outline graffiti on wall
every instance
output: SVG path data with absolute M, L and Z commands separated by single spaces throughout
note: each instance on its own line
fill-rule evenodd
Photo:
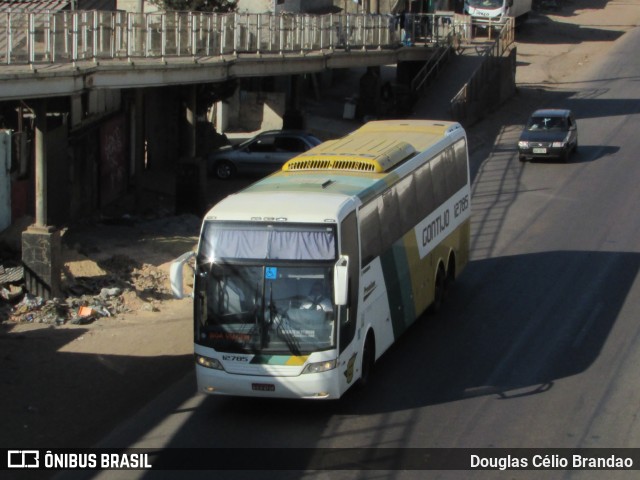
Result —
M 100 205 L 103 206 L 112 202 L 126 191 L 128 178 L 127 173 L 127 143 L 125 117 L 124 115 L 120 115 L 111 119 L 103 124 L 100 129 Z

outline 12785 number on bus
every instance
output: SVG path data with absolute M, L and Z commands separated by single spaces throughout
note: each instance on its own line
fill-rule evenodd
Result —
M 457 217 L 456 218 L 469 208 L 469 195 L 465 195 L 462 199 L 455 203 L 454 208 L 454 217 Z

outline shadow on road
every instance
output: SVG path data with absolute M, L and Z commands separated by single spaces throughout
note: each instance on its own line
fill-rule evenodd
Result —
M 168 447 L 260 448 L 266 446 L 282 448 L 313 447 L 328 444 L 344 448 L 351 435 L 359 436 L 351 430 L 342 441 L 339 431 L 340 419 L 415 410 L 423 407 L 485 396 L 504 401 L 529 395 L 546 395 L 559 380 L 585 372 L 598 358 L 640 269 L 640 254 L 578 251 L 555 251 L 473 261 L 451 291 L 444 309 L 436 316 L 423 316 L 381 358 L 376 365 L 374 377 L 365 389 L 353 388 L 338 402 L 317 402 L 240 398 L 206 397 L 172 438 Z

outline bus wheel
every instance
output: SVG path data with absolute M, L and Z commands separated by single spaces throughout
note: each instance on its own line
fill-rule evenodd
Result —
M 455 269 L 455 258 L 452 254 L 449 259 L 446 275 L 445 288 L 445 292 L 448 292 L 451 287 L 455 281 L 456 276 Z
M 438 312 L 441 308 L 444 301 L 446 290 L 446 275 L 442 264 L 439 264 L 438 271 L 436 277 L 434 289 L 434 298 L 433 302 L 430 307 L 430 312 L 434 313 Z
M 364 387 L 368 384 L 370 380 L 374 362 L 375 356 L 375 346 L 372 335 L 368 334 L 364 345 L 362 355 L 361 376 L 359 382 L 360 387 Z

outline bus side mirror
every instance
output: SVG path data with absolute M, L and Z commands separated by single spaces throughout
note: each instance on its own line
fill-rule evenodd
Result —
M 186 262 L 188 262 L 191 258 L 195 256 L 194 252 L 190 251 L 182 255 L 173 262 L 170 267 L 170 280 L 172 292 L 176 298 L 181 299 L 184 297 L 183 282 L 183 268 Z
M 335 266 L 334 273 L 334 304 L 338 306 L 347 305 L 348 301 L 348 256 L 341 256 Z

